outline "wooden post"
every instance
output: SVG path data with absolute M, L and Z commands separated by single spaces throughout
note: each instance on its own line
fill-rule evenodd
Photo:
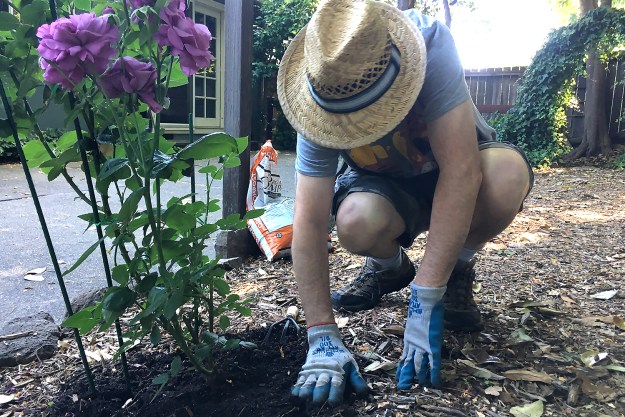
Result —
M 235 137 L 246 136 L 251 139 L 252 47 L 253 0 L 228 0 L 225 5 L 225 82 L 224 115 L 225 132 Z M 236 213 L 244 215 L 246 211 L 245 201 L 249 182 L 250 158 L 250 149 L 249 144 L 247 148 L 240 156 L 241 162 L 240 167 L 225 169 L 223 185 L 222 211 L 223 217 Z M 216 256 L 221 259 L 228 259 L 247 256 L 258 252 L 258 248 L 247 228 L 235 231 L 220 231 L 216 237 L 215 248 Z
M 252 0 L 227 0 L 225 8 L 225 89 L 224 118 L 225 132 L 236 137 L 251 136 L 251 120 L 252 44 L 253 5 Z M 249 146 L 241 156 L 241 167 L 226 169 L 223 182 L 223 192 L 222 211 L 224 217 L 233 213 L 245 214 L 245 201 L 249 180 L 250 158 L 250 150 Z

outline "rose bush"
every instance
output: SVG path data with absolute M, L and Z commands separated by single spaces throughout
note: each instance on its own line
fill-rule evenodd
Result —
M 247 146 L 247 140 L 220 133 L 204 136 L 178 151 L 163 137 L 160 124 L 161 111 L 168 107 L 167 89 L 186 84 L 189 77 L 210 65 L 213 57 L 210 51 L 211 34 L 206 26 L 196 23 L 185 14 L 186 6 L 183 1 L 121 0 L 102 2 L 83 0 L 50 2 L 52 10 L 46 0 L 34 0 L 22 3 L 18 18 L 0 11 L 0 81 L 11 120 L 0 119 L 0 134 L 22 136 L 34 133 L 40 140 L 30 141 L 22 147 L 30 166 L 40 168 L 51 181 L 62 175 L 91 210 L 79 218 L 97 229 L 99 238 L 63 275 L 70 274 L 99 247 L 103 261 L 103 272 L 109 287 L 101 302 L 75 313 L 63 323 L 83 333 L 95 330 L 104 331 L 115 323 L 120 343 L 119 355 L 144 338 L 157 345 L 164 334 L 168 334 L 191 364 L 206 375 L 213 371 L 212 354 L 216 349 L 229 349 L 245 343 L 238 340 L 227 340 L 223 335 L 233 317 L 252 314 L 247 301 L 232 293 L 216 258 L 211 260 L 205 252 L 210 237 L 219 230 L 245 227 L 247 219 L 261 214 L 252 211 L 243 218 L 235 214 L 212 222 L 209 215 L 219 210 L 218 200 L 210 196 L 210 183 L 221 178 L 225 169 L 240 165 L 238 156 Z M 199 161 L 206 161 L 199 171 L 206 176 L 206 194 L 204 200 L 195 195 L 178 196 L 162 202 L 161 187 L 165 181 L 177 181 Z M 66 125 L 72 128 L 53 143 L 46 141 L 36 117 L 51 104 L 62 105 L 66 112 Z M 66 165 L 81 161 L 88 187 L 87 195 L 66 172 Z M 44 103 L 41 109 L 30 108 L 29 99 L 37 89 L 43 89 Z M 181 360 L 179 356 L 172 364 L 171 372 L 156 379 L 161 384 L 179 371 Z M 126 314 L 123 326 L 118 318 Z

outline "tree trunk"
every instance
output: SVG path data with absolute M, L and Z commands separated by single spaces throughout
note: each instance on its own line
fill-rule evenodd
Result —
M 415 2 L 415 0 L 398 0 L 397 3 L 397 7 L 401 10 L 408 10 L 414 8 Z
M 586 87 L 586 97 L 584 107 L 584 129 L 581 143 L 576 149 L 566 156 L 566 159 L 576 159 L 585 156 L 592 156 L 600 154 L 607 155 L 612 152 L 612 141 L 609 135 L 608 119 L 606 105 L 607 77 L 606 69 L 600 60 L 597 50 L 593 49 L 589 53 L 586 63 L 587 80 Z M 598 0 L 580 0 L 580 9 L 582 14 L 586 14 L 598 6 Z M 611 7 L 611 0 L 603 0 L 601 5 Z

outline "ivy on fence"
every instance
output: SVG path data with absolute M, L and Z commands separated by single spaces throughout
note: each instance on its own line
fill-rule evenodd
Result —
M 584 64 L 587 51 L 591 48 L 597 47 L 602 51 L 604 60 L 610 58 L 616 47 L 625 43 L 625 11 L 608 7 L 600 7 L 585 15 L 576 22 L 551 32 L 547 41 L 524 72 L 517 94 L 517 101 L 507 114 L 497 117 L 494 122 L 502 139 L 515 143 L 524 149 L 533 165 L 551 164 L 570 149 L 565 137 L 566 121 L 566 110 L 573 95 L 574 77 L 584 72 Z

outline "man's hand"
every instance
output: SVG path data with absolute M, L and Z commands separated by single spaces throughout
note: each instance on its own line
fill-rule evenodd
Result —
M 404 336 L 404 350 L 396 373 L 397 387 L 401 390 L 407 390 L 411 388 L 416 377 L 419 384 L 426 387 L 440 387 L 441 354 L 443 341 L 443 324 L 444 308 L 442 300 L 446 287 L 435 288 L 418 286 L 413 282 L 411 286 L 412 294 L 408 309 L 407 320 Z
M 301 399 L 315 403 L 322 403 L 326 401 L 333 405 L 341 404 L 346 384 L 349 383 L 357 394 L 363 395 L 369 390 L 365 381 L 358 371 L 358 367 L 352 355 L 342 343 L 340 333 L 336 324 L 326 324 L 311 327 L 308 331 L 308 337 L 309 349 L 306 361 L 301 370 L 296 384 L 292 389 L 292 395 Z

